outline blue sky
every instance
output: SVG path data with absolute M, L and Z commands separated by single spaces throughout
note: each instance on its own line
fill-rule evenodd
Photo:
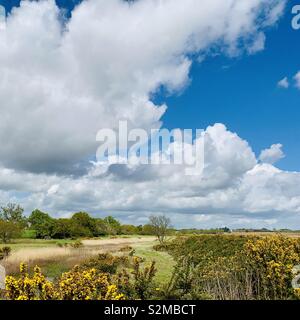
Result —
M 140 0 L 129 8 L 120 0 L 90 0 L 81 5 L 79 1 L 56 0 L 45 0 L 34 2 L 24 1 L 23 5 L 7 18 L 7 24 L 0 28 L 0 100 L 6 102 L 1 104 L 0 137 L 2 144 L 0 159 L 0 205 L 12 201 L 20 202 L 28 213 L 37 207 L 56 216 L 67 216 L 76 211 L 83 210 L 99 216 L 109 213 L 128 223 L 145 223 L 150 214 L 169 214 L 177 227 L 281 227 L 300 228 L 300 173 L 299 150 L 300 132 L 299 119 L 300 76 L 298 89 L 293 78 L 300 70 L 300 31 L 293 30 L 291 9 L 298 1 L 289 1 L 283 12 L 285 0 L 202 0 Z M 203 179 L 185 176 L 182 168 L 169 166 L 105 167 L 95 163 L 87 165 L 86 159 L 94 159 L 98 145 L 94 139 L 99 128 L 115 128 L 120 120 L 126 119 L 137 128 L 147 129 L 158 126 L 161 120 L 165 128 L 206 129 L 205 134 L 208 138 Z M 9 14 L 12 7 L 19 5 L 20 0 L 0 1 Z M 264 47 L 252 54 L 248 53 L 262 36 L 266 39 Z M 241 52 L 234 51 L 236 57 L 229 57 L 225 48 L 234 48 L 237 43 L 241 45 Z M 289 88 L 278 87 L 278 82 L 287 76 Z M 65 25 L 61 23 L 62 14 L 68 17 Z M 76 13 L 70 14 L 77 3 Z
M 293 30 L 291 26 L 291 8 L 297 2 L 293 0 L 287 8 L 285 16 L 276 27 L 271 28 L 266 34 L 267 38 L 264 50 L 254 55 L 246 55 L 236 58 L 228 58 L 221 56 L 209 58 L 200 64 L 194 64 L 191 75 L 192 82 L 185 92 L 180 96 L 173 96 L 166 99 L 169 109 L 163 119 L 166 127 L 175 127 L 194 128 L 198 126 L 206 127 L 216 122 L 224 123 L 232 131 L 237 132 L 240 136 L 248 141 L 257 155 L 264 149 L 274 143 L 282 143 L 286 157 L 276 165 L 285 170 L 300 170 L 300 151 L 299 147 L 300 135 L 300 92 L 297 88 L 291 87 L 287 90 L 282 89 L 277 87 L 277 82 L 287 75 L 291 79 L 300 68 L 299 58 L 300 46 L 300 31 Z

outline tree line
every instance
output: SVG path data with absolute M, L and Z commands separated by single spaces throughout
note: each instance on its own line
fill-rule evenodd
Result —
M 108 216 L 104 218 L 95 218 L 91 216 L 86 212 L 79 212 L 75 213 L 69 218 L 53 218 L 48 214 L 37 209 L 32 212 L 28 218 L 24 214 L 24 209 L 17 204 L 11 203 L 4 207 L 1 207 L 0 214 L 0 239 L 5 243 L 11 239 L 20 237 L 25 233 L 30 234 L 32 238 L 43 239 L 58 239 L 88 237 L 96 237 L 108 235 L 131 235 L 135 234 L 144 235 L 156 235 L 159 241 L 163 242 L 170 227 L 170 220 L 164 216 L 150 216 L 148 224 L 138 226 L 127 224 L 123 224 L 112 216 Z

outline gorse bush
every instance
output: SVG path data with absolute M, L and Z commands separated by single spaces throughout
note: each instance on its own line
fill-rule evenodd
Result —
M 167 245 L 167 250 L 177 259 L 190 255 L 190 259 L 191 258 L 195 264 L 202 262 L 204 263 L 210 259 L 215 259 L 219 257 L 229 257 L 242 250 L 244 245 L 248 240 L 257 239 L 253 237 L 249 237 L 232 235 L 195 235 L 193 236 L 181 236 Z
M 32 277 L 29 276 L 27 272 L 27 266 L 24 264 L 20 264 L 20 277 L 16 278 L 11 276 L 6 276 L 6 298 L 10 300 L 47 300 L 56 298 L 56 293 L 53 284 L 45 278 L 42 274 L 40 268 L 36 267 L 34 269 L 34 273 Z
M 293 268 L 300 263 L 300 242 L 298 239 L 294 239 L 281 236 L 274 236 L 261 239 L 254 242 L 248 242 L 245 246 L 245 262 L 252 275 L 251 283 L 253 284 L 252 291 L 255 297 L 266 299 L 284 299 L 291 298 L 295 293 L 291 285 L 292 280 L 294 276 L 293 272 Z
M 9 300 L 113 300 L 136 299 L 146 299 L 154 296 L 155 288 L 153 281 L 156 271 L 154 261 L 150 265 L 142 268 L 140 264 L 140 260 L 135 257 L 133 260 L 133 269 L 131 273 L 124 270 L 115 275 L 102 272 L 100 268 L 92 268 L 76 266 L 68 272 L 63 273 L 61 277 L 55 282 L 49 281 L 42 273 L 40 268 L 36 266 L 32 276 L 28 272 L 27 264 L 22 263 L 20 266 L 20 277 L 6 276 L 6 294 L 5 298 Z
M 215 239 L 208 245 L 206 251 L 201 245 L 197 248 L 192 246 L 195 250 L 193 254 L 188 253 L 191 246 L 190 239 L 186 240 L 187 248 L 185 248 L 183 239 L 179 239 L 182 243 L 180 249 L 178 246 L 174 249 L 177 262 L 171 281 L 164 290 L 165 297 L 169 298 L 186 299 L 229 299 L 233 300 L 246 299 L 294 299 L 299 297 L 299 292 L 292 287 L 293 272 L 293 268 L 300 263 L 300 240 L 276 235 L 258 239 L 254 238 L 247 238 L 240 240 L 237 244 L 228 239 L 229 236 L 222 236 L 225 241 L 219 251 L 214 246 L 220 241 Z M 209 237 L 203 240 L 207 244 Z M 203 239 L 195 241 L 201 243 Z M 234 244 L 232 247 L 227 244 Z
M 57 293 L 60 300 L 119 300 L 124 299 L 124 295 L 119 293 L 117 289 L 116 285 L 110 283 L 108 275 L 103 273 L 99 273 L 94 269 L 85 270 L 81 271 L 79 267 L 76 267 L 71 271 L 63 274 L 60 280 L 59 280 Z
M 141 260 L 137 257 L 133 257 L 133 271 L 130 273 L 124 269 L 115 276 L 117 286 L 122 293 L 129 299 L 140 299 L 142 300 L 154 298 L 156 293 L 156 287 L 154 282 L 154 278 L 156 273 L 155 262 L 153 261 L 148 265 L 141 269 Z
M 6 277 L 6 298 L 10 300 L 92 300 L 116 300 L 125 299 L 124 295 L 118 292 L 116 285 L 110 283 L 108 275 L 99 273 L 94 269 L 84 270 L 80 270 L 78 266 L 75 267 L 70 271 L 63 274 L 57 283 L 53 283 L 47 280 L 39 268 L 35 266 L 33 276 L 30 276 L 27 271 L 27 267 L 25 264 L 21 264 L 20 269 L 21 276 L 17 278 L 10 276 Z
M 93 257 L 88 260 L 81 265 L 81 267 L 85 269 L 92 268 L 96 269 L 99 272 L 111 274 L 115 274 L 117 272 L 117 268 L 120 267 L 128 267 L 129 265 L 129 261 L 128 257 L 124 256 L 113 256 L 112 254 L 106 253 L 102 253 L 104 254 L 99 254 L 95 257 Z

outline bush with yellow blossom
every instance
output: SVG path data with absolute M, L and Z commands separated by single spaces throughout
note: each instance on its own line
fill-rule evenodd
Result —
M 57 294 L 54 285 L 49 281 L 45 277 L 41 272 L 39 267 L 34 267 L 34 272 L 32 277 L 30 277 L 27 271 L 27 267 L 23 262 L 20 266 L 20 277 L 16 278 L 12 276 L 6 276 L 6 298 L 10 300 L 47 300 L 54 299 Z
M 217 241 L 208 237 L 203 238 L 208 245 L 207 250 L 200 246 L 201 255 L 197 252 L 197 248 L 193 247 L 194 252 L 187 254 L 188 250 L 184 250 L 184 242 L 181 246 L 182 250 L 177 247 L 176 252 L 177 263 L 171 280 L 164 290 L 164 298 L 179 299 L 211 299 L 224 300 L 285 299 L 300 299 L 300 290 L 293 288 L 292 281 L 295 276 L 293 271 L 295 266 L 300 264 L 300 239 L 297 239 L 280 235 L 274 235 L 259 238 L 249 237 L 242 245 L 239 250 L 231 250 L 230 246 L 221 251 L 219 257 L 218 246 L 212 247 Z M 235 236 L 225 236 L 229 238 L 235 239 Z M 226 239 L 225 243 L 230 245 L 230 241 Z M 187 243 L 187 248 L 191 247 L 191 243 Z M 211 251 L 217 253 L 212 256 Z M 198 237 L 200 243 L 202 238 Z M 200 256 L 199 260 L 194 258 Z
M 6 276 L 6 298 L 9 300 L 92 300 L 120 300 L 125 299 L 124 295 L 118 292 L 117 286 L 109 282 L 108 275 L 99 273 L 94 269 L 85 270 L 81 271 L 77 266 L 70 271 L 63 274 L 57 283 L 53 283 L 45 278 L 45 277 L 41 272 L 40 268 L 36 267 L 32 276 L 29 275 L 25 264 L 21 264 L 20 269 L 21 276 L 18 278 L 11 276 Z
M 247 271 L 252 273 L 252 289 L 255 296 L 260 299 L 286 299 L 293 298 L 295 292 L 291 284 L 294 277 L 293 268 L 300 263 L 300 243 L 299 239 L 294 239 L 289 237 L 285 237 L 280 235 L 275 236 L 271 236 L 252 241 L 247 242 L 245 246 L 245 260 Z

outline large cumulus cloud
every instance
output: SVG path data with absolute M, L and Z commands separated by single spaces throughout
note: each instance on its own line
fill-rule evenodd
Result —
M 284 0 L 202 0 L 163 0 L 141 0 L 129 3 L 121 0 L 95 0 L 83 1 L 73 12 L 70 20 L 64 22 L 61 12 L 53 0 L 22 1 L 20 7 L 13 9 L 7 20 L 6 28 L 0 31 L 0 88 L 1 116 L 0 120 L 1 162 L 6 167 L 38 172 L 81 173 L 86 160 L 95 152 L 95 137 L 98 130 L 103 127 L 116 128 L 119 119 L 126 119 L 133 127 L 152 128 L 161 126 L 160 120 L 167 106 L 155 106 L 150 97 L 161 85 L 171 92 L 181 89 L 188 84 L 192 55 L 208 52 L 213 47 L 228 54 L 234 55 L 244 50 L 254 52 L 263 48 L 263 28 L 275 22 L 282 12 Z

